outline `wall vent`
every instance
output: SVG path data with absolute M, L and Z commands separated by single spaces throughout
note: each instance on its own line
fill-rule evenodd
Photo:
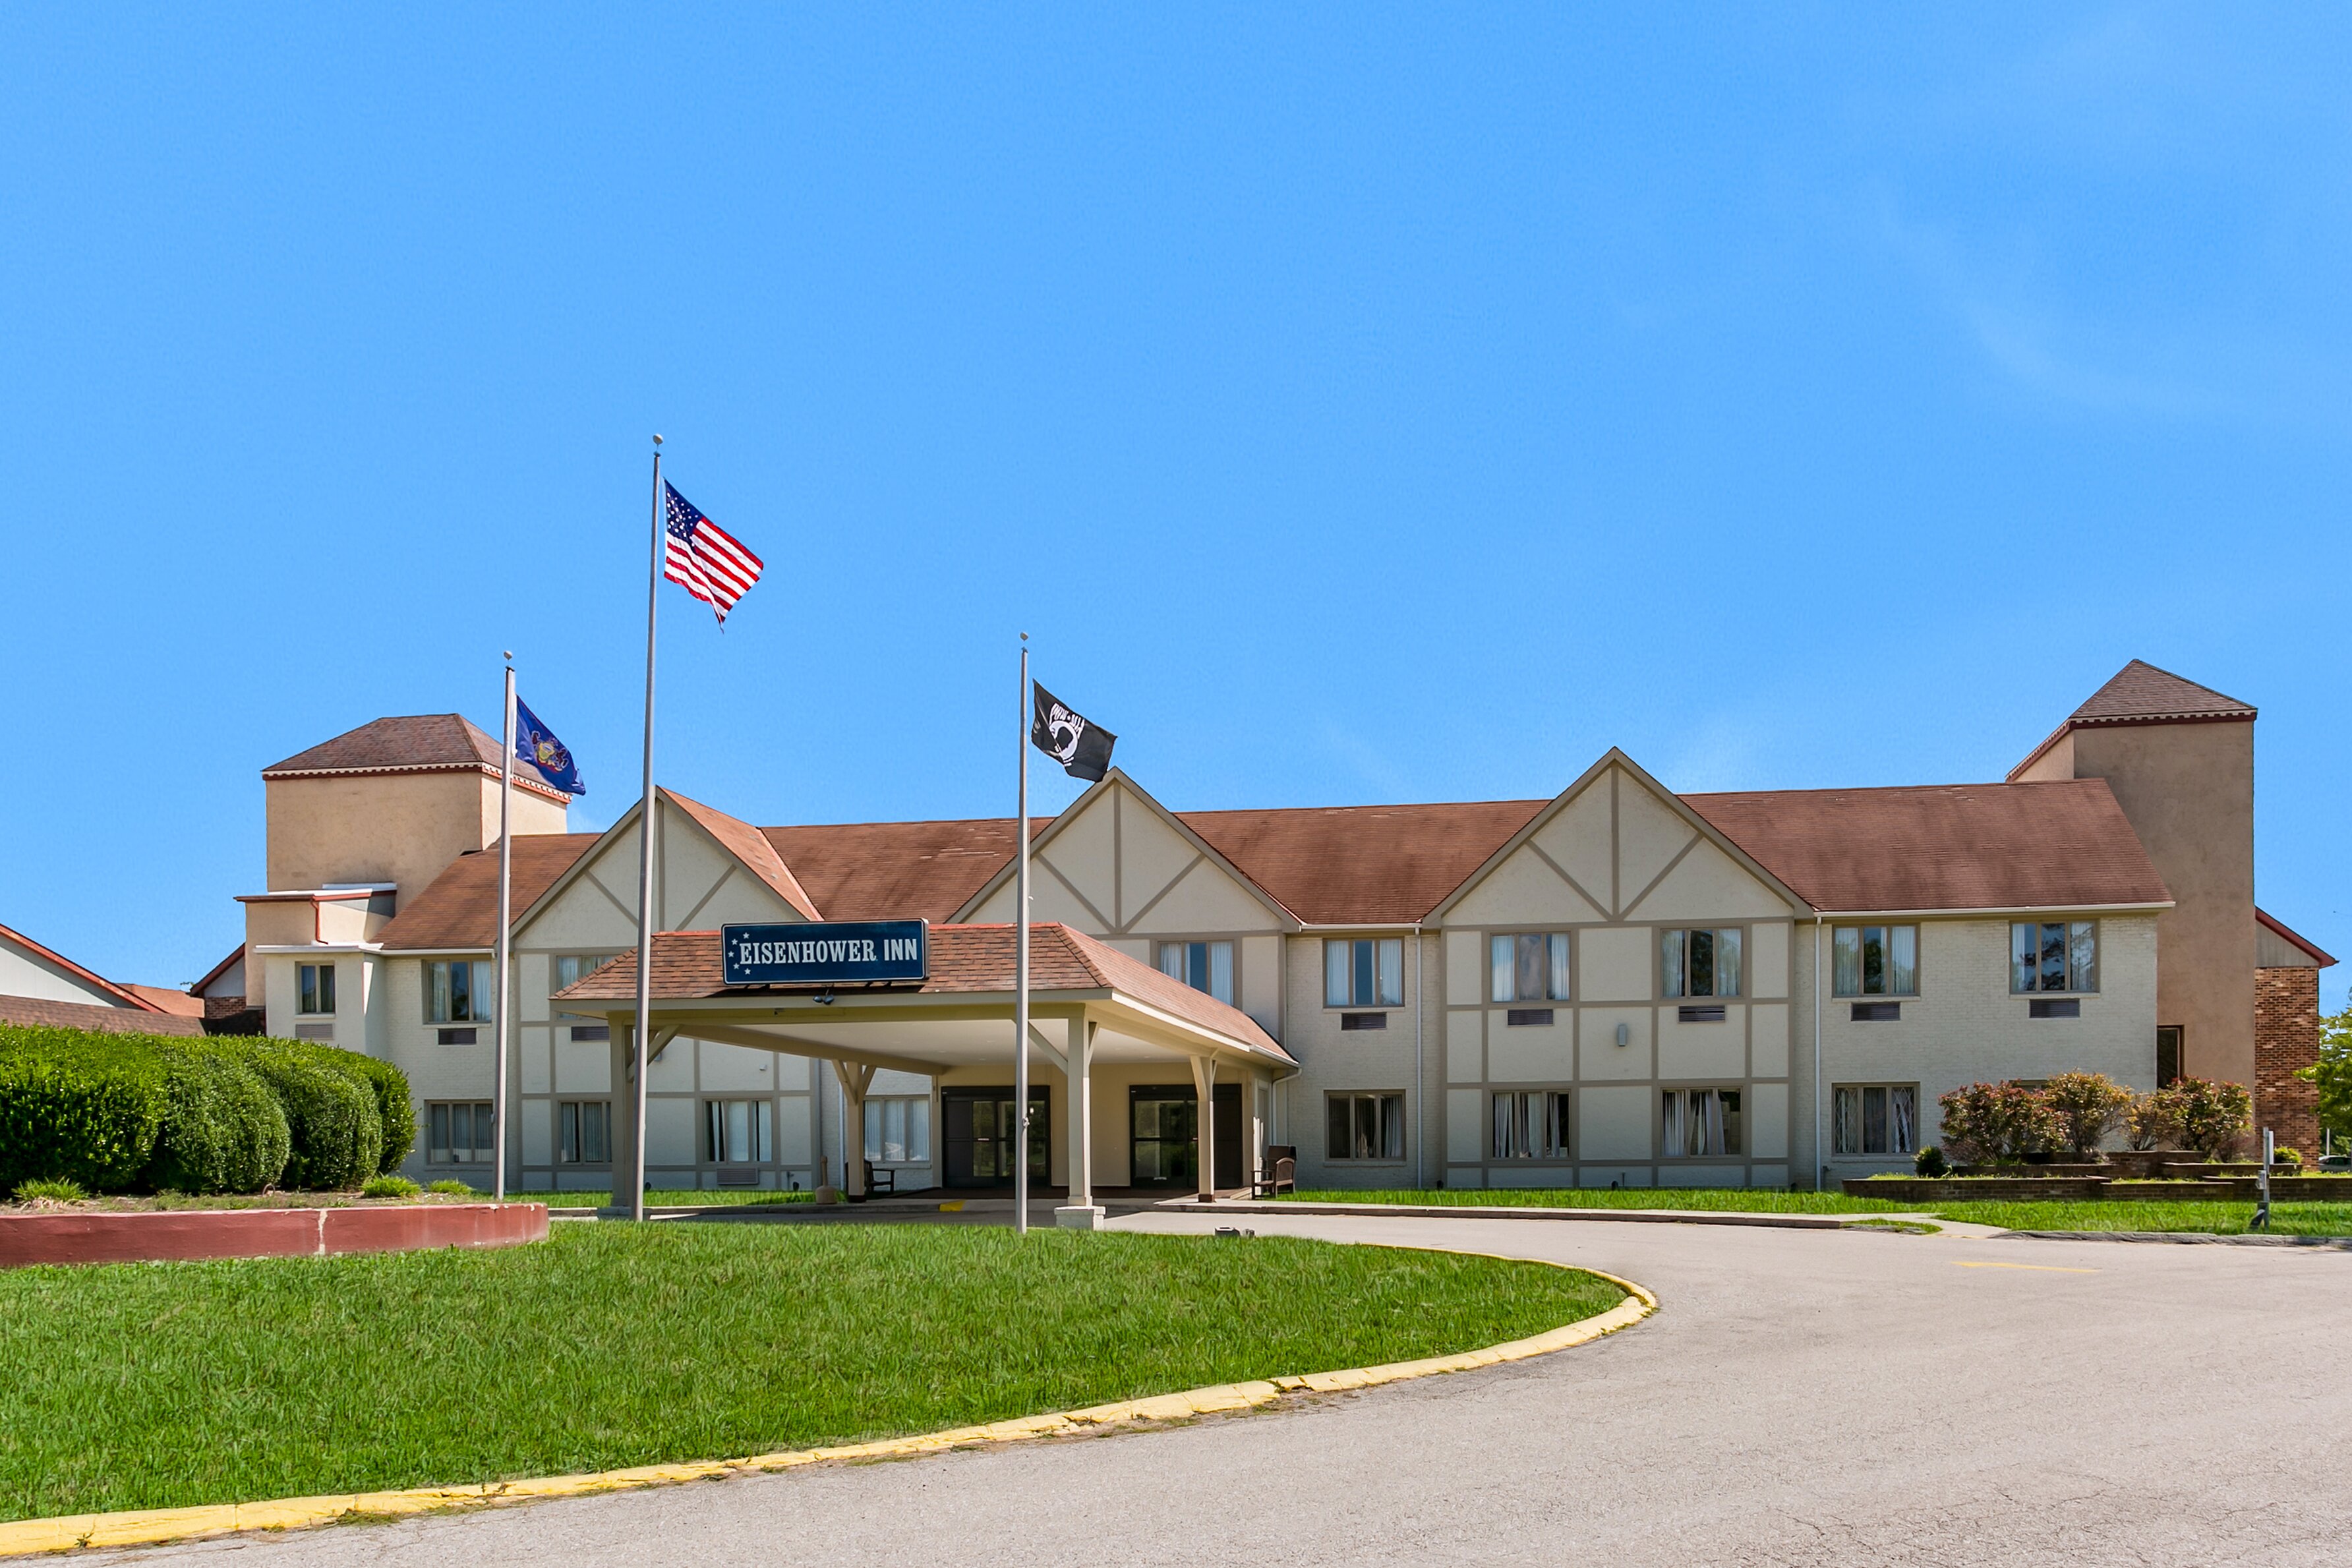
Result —
M 1370 1030 L 1383 1030 L 1387 1028 L 1388 1014 L 1384 1012 L 1343 1012 L 1340 1016 L 1340 1027 L 1343 1031 Z
M 1726 1007 L 1719 1005 L 1683 1005 L 1678 1009 L 1678 1020 L 1683 1023 L 1704 1022 L 1721 1022 L 1727 1019 Z
M 1874 1021 L 1896 1021 L 1900 1019 L 1901 1007 L 1897 1002 L 1854 1002 L 1851 1009 L 1851 1019 L 1855 1022 Z
M 2080 999 L 2070 998 L 2036 998 L 2029 1001 L 2029 1019 L 2074 1019 L 2080 1017 Z
M 1551 1026 L 1554 1021 L 1554 1010 L 1550 1009 L 1516 1009 L 1507 1011 L 1507 1026 Z

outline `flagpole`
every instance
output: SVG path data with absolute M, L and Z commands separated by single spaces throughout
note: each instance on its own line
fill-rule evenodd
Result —
M 664 553 L 662 519 L 661 436 L 656 433 L 654 439 L 651 548 L 648 585 L 643 777 L 639 825 L 640 854 L 635 1011 L 631 1060 L 634 1066 L 633 1167 L 629 1203 L 630 1218 L 640 1221 L 646 1218 L 646 1135 L 652 959 L 655 818 L 654 738 L 656 611 Z
M 1028 633 L 1022 632 L 1020 691 L 1017 735 L 1019 762 L 1016 896 L 1015 1074 L 1014 1228 L 1017 1235 L 1028 1230 L 1028 1176 L 1026 1152 L 1028 1147 L 1030 1000 L 1028 751 L 1029 747 L 1029 665 Z
M 495 1017 L 496 1053 L 493 1122 L 493 1200 L 503 1204 L 506 1198 L 510 1049 L 511 805 L 514 777 L 516 691 L 511 651 L 507 651 L 502 716 L 502 750 Z

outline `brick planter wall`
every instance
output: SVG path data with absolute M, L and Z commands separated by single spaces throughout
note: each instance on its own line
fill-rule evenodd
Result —
M 547 1207 L 540 1204 L 449 1204 L 371 1207 L 205 1211 L 63 1212 L 0 1216 L 0 1268 L 47 1264 L 310 1256 L 454 1247 L 498 1247 L 543 1240 L 550 1231 Z
M 2280 1144 L 2296 1148 L 2309 1158 L 2317 1158 L 2321 1138 L 2316 1115 L 2317 1086 L 2297 1081 L 2292 1074 L 2316 1062 L 2319 1039 L 2318 969 L 2305 967 L 2276 967 L 2257 969 L 2252 1145 L 2259 1152 L 2262 1129 L 2271 1127 Z

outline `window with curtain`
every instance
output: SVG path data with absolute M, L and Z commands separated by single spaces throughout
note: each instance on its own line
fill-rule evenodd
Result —
M 1700 1157 L 1736 1155 L 1741 1152 L 1740 1092 L 1738 1089 L 1665 1090 L 1663 1093 L 1661 1155 L 1666 1158 Z
M 427 961 L 423 967 L 426 1023 L 488 1022 L 492 1019 L 495 989 L 494 965 L 488 961 Z
M 1206 940 L 1202 941 L 1164 942 L 1156 945 L 1157 966 L 1161 972 L 1230 1005 L 1234 999 L 1234 943 L 1229 940 Z
M 1735 998 L 1742 994 L 1742 930 L 1738 928 L 1684 928 L 1660 931 L 1660 976 L 1664 998 L 1686 997 Z
M 1402 938 L 1360 938 L 1325 940 L 1326 1006 L 1335 1008 L 1402 1006 L 1403 943 Z
M 2021 923 L 2012 923 L 2011 989 L 2013 993 L 2045 992 L 2095 993 L 2098 989 L 2098 924 L 2095 921 Z
M 930 1098 L 926 1096 L 872 1096 L 865 1102 L 865 1159 L 879 1164 L 921 1164 L 929 1161 Z
M 1909 925 L 1833 927 L 1832 953 L 1833 995 L 1839 997 L 1916 996 L 1917 926 Z
M 1492 1096 L 1493 1129 L 1491 1156 L 1497 1160 L 1568 1158 L 1570 1096 L 1566 1091 L 1500 1092 Z
M 705 1160 L 714 1164 L 763 1164 L 772 1159 L 772 1103 L 768 1100 L 715 1099 L 705 1102 Z
M 466 1164 L 488 1162 L 493 1157 L 494 1108 L 492 1102 L 436 1103 L 426 1103 L 426 1158 L 432 1164 Z
M 552 961 L 551 994 L 561 991 L 617 957 L 618 953 L 559 955 Z M 568 1018 L 577 1020 L 569 1023 L 569 1038 L 574 1041 L 606 1040 L 610 1039 L 610 1025 L 593 1020 L 586 1015 L 563 1014 L 559 1010 L 557 1015 L 559 1021 Z
M 1570 937 L 1568 932 L 1494 934 L 1490 938 L 1490 1000 L 1496 1002 L 1570 1000 Z
M 306 1015 L 331 1015 L 336 1012 L 336 971 L 333 963 L 298 964 L 298 1012 Z
M 1833 1153 L 1842 1155 L 1903 1155 L 1916 1153 L 1916 1085 L 1837 1085 L 1832 1092 Z
M 1327 1095 L 1328 1140 L 1327 1154 L 1331 1160 L 1400 1161 L 1404 1157 L 1404 1098 L 1402 1093 L 1334 1093 Z
M 557 1103 L 557 1160 L 562 1164 L 605 1164 L 610 1162 L 610 1102 L 601 1100 L 562 1101 Z

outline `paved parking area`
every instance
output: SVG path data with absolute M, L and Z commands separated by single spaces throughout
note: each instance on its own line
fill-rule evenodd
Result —
M 611 1563 L 1036 1564 L 1450 1563 L 1657 1564 L 2311 1564 L 2341 1563 L 2352 1519 L 2352 1253 L 2314 1249 L 2128 1245 L 1681 1226 L 1249 1216 L 1257 1231 L 1444 1246 L 1591 1264 L 1651 1285 L 1663 1311 L 1630 1332 L 1550 1357 L 1171 1429 L 1002 1448 L 142 1553 L 255 1564 Z M 1207 1228 L 1207 1218 L 1149 1213 L 1120 1223 L 1161 1231 Z

